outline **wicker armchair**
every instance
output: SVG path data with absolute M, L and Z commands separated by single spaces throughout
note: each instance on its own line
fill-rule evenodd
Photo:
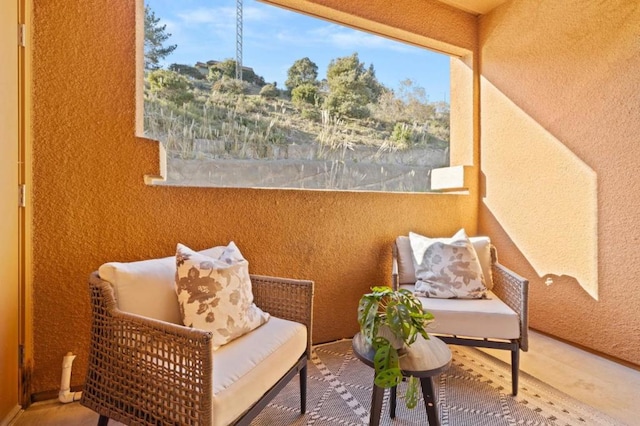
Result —
M 528 281 L 506 268 L 498 262 L 496 248 L 491 245 L 488 237 L 471 237 L 474 246 L 484 244 L 486 252 L 485 260 L 479 252 L 480 263 L 485 271 L 485 279 L 490 280 L 491 291 L 487 300 L 438 299 L 419 297 L 424 307 L 435 316 L 434 330 L 429 332 L 449 344 L 499 349 L 511 351 L 512 381 L 512 392 L 514 396 L 518 394 L 519 351 L 528 351 Z M 413 288 L 416 280 L 408 236 L 400 236 L 393 245 L 392 283 L 394 290 L 400 287 Z
M 216 351 L 211 350 L 212 333 L 122 311 L 118 308 L 113 285 L 94 272 L 89 278 L 93 319 L 88 369 L 81 404 L 100 414 L 99 425 L 106 425 L 110 418 L 126 424 L 145 425 L 247 425 L 288 382 L 299 373 L 302 414 L 306 408 L 306 373 L 307 359 L 310 355 L 312 322 L 313 282 L 251 275 L 255 304 L 272 315 L 272 319 L 257 329 Z M 244 404 L 240 416 L 230 420 L 217 412 L 214 368 L 223 371 L 233 363 L 243 362 L 241 356 L 251 357 L 250 351 L 243 349 L 234 353 L 233 360 L 225 359 L 221 352 L 226 346 L 245 344 L 258 333 L 268 333 L 267 325 L 273 322 L 274 317 L 306 325 L 306 349 L 301 349 L 301 354 L 284 354 L 294 360 L 291 365 L 283 365 L 270 357 L 271 364 L 265 367 L 269 372 L 262 376 L 277 374 L 272 371 L 284 370 L 284 374 L 273 377 L 252 377 L 249 381 L 251 387 L 267 386 L 256 400 L 250 400 L 245 388 L 228 391 L 240 393 L 229 400 L 236 404 Z M 285 341 L 277 351 L 289 352 Z M 263 335 L 262 342 L 278 339 Z

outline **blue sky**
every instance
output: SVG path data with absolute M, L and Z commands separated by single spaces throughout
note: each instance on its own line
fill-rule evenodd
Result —
M 333 24 L 329 22 L 251 0 L 243 0 L 243 64 L 252 68 L 268 82 L 277 82 L 279 88 L 284 88 L 288 68 L 298 59 L 308 57 L 318 65 L 319 79 L 325 78 L 327 66 L 331 59 L 350 55 L 356 51 L 366 67 L 373 63 L 378 80 L 388 87 L 397 88 L 400 81 L 410 78 L 417 85 L 425 89 L 430 101 L 449 100 L 449 60 L 448 56 Z M 198 61 L 235 59 L 236 9 L 236 0 L 146 0 L 145 4 L 150 7 L 172 35 L 168 42 L 178 46 L 174 52 L 165 59 L 165 66 L 174 63 L 193 65 Z

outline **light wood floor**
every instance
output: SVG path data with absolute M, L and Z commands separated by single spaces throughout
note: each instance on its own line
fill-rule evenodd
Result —
M 619 425 L 640 426 L 640 371 L 630 368 L 536 332 L 530 331 L 529 351 L 520 355 L 520 369 L 578 400 L 591 406 L 619 421 Z M 510 352 L 486 349 L 485 351 L 510 364 Z
M 620 421 L 619 425 L 640 425 L 640 371 L 633 369 L 594 355 L 536 332 L 531 332 L 529 352 L 521 354 L 521 370 L 526 372 L 583 402 L 597 409 Z M 97 415 L 77 403 L 61 404 L 56 401 L 33 404 L 29 409 L 21 413 L 10 425 L 76 426 L 93 425 L 97 424 Z M 506 362 L 510 362 L 508 351 L 485 350 L 489 353 Z M 120 425 L 115 422 L 110 422 L 110 426 Z

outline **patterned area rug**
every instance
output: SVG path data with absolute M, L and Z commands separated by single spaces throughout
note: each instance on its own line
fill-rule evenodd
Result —
M 545 384 L 521 371 L 518 397 L 511 396 L 511 377 L 510 366 L 474 348 L 451 346 L 453 357 L 452 366 L 434 380 L 434 391 L 438 399 L 438 414 L 442 426 L 556 425 L 617 425 L 616 421 Z M 298 379 L 294 379 L 254 421 L 251 425 L 339 425 L 352 426 L 368 424 L 372 391 L 373 369 L 363 364 L 353 355 L 350 339 L 314 347 L 313 356 L 308 368 L 308 388 L 307 411 L 304 417 L 300 415 Z M 389 391 L 385 395 L 381 420 L 381 425 L 428 425 L 423 401 L 413 410 L 407 410 L 402 399 L 398 399 L 397 414 L 394 420 L 389 419 Z M 401 388 L 397 395 L 404 394 Z

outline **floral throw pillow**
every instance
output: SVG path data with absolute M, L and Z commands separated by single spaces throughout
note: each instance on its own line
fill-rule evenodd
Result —
M 462 228 L 450 239 L 443 238 L 435 239 L 429 238 L 411 232 L 409 235 L 416 275 L 415 293 L 419 296 L 437 298 L 463 298 L 474 299 L 485 298 L 487 290 L 482 271 L 475 249 Z
M 243 257 L 236 245 L 232 241 L 217 259 L 199 253 L 181 244 L 177 244 L 176 259 L 176 288 L 182 319 L 185 326 L 213 331 L 213 348 L 215 349 L 243 335 L 265 323 L 269 318 L 269 314 L 264 312 L 253 303 L 253 297 L 247 261 Z

